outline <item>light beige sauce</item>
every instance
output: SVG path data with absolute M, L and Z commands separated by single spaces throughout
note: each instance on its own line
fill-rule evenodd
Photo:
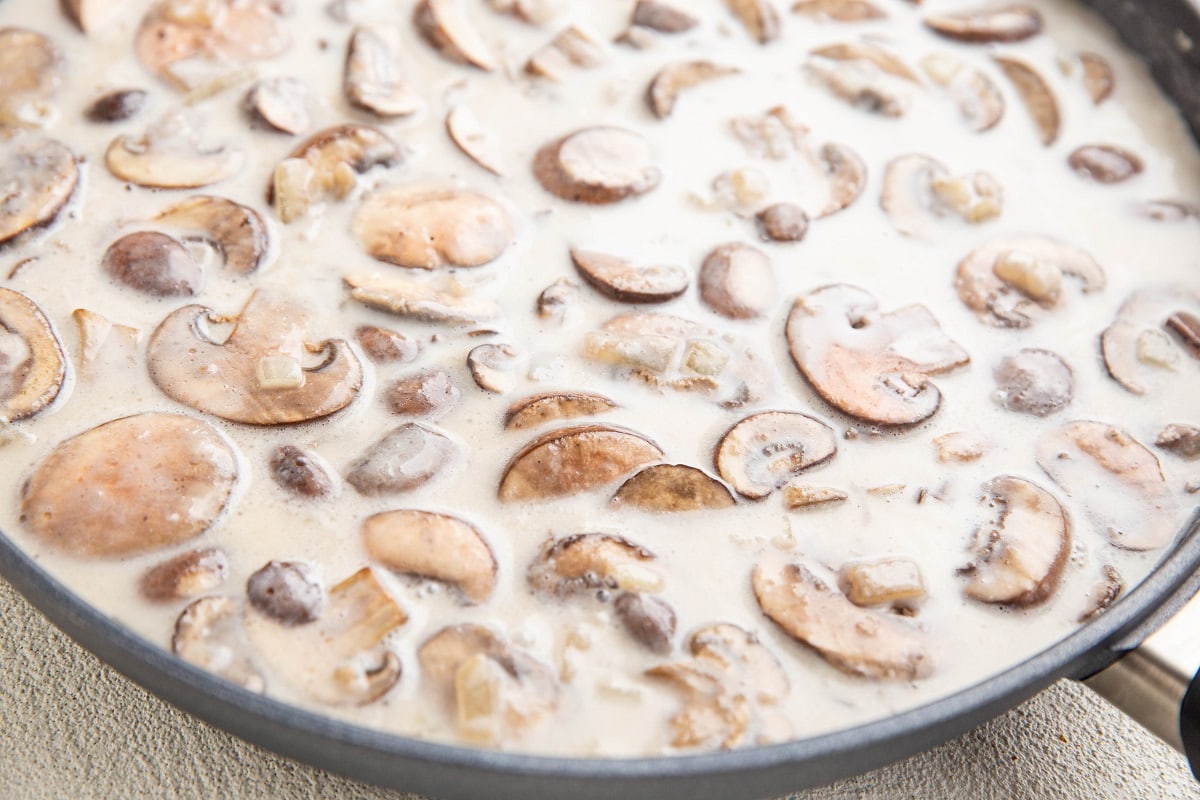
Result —
M 110 352 L 84 371 L 72 309 L 87 308 L 148 333 L 182 301 L 151 299 L 112 282 L 99 267 L 108 244 L 191 192 L 128 189 L 104 168 L 104 152 L 113 136 L 135 132 L 180 104 L 182 95 L 156 80 L 132 56 L 130 41 L 144 3 L 133 3 L 111 27 L 86 38 L 61 19 L 55 2 L 0 2 L 0 26 L 21 25 L 50 35 L 65 52 L 67 77 L 46 132 L 70 146 L 83 161 L 84 184 L 59 224 L 0 250 L 0 284 L 34 298 L 53 322 L 73 363 L 71 382 L 52 409 L 11 427 L 0 450 L 0 528 L 82 598 L 164 648 L 184 602 L 156 606 L 138 598 L 137 578 L 145 569 L 195 545 L 220 547 L 230 558 L 231 574 L 219 591 L 243 601 L 246 578 L 270 559 L 310 561 L 329 587 L 367 563 L 358 529 L 366 515 L 395 507 L 445 511 L 476 523 L 501 566 L 492 599 L 470 608 L 445 589 L 400 578 L 387 581 L 410 619 L 387 640 L 405 667 L 398 685 L 377 702 L 357 708 L 323 706 L 278 673 L 267 672 L 269 695 L 374 728 L 455 742 L 455 718 L 423 684 L 415 649 L 444 624 L 486 624 L 558 671 L 569 635 L 591 642 L 570 656 L 574 672 L 555 715 L 504 748 L 582 755 L 667 754 L 678 693 L 643 670 L 683 656 L 690 631 L 723 620 L 753 631 L 786 668 L 792 687 L 782 706 L 798 738 L 840 729 L 929 702 L 1023 661 L 1075 629 L 1106 564 L 1115 566 L 1132 586 L 1163 556 L 1114 549 L 1080 503 L 1046 478 L 1033 459 L 1038 436 L 1070 419 L 1117 423 L 1148 446 L 1167 422 L 1194 422 L 1200 371 L 1188 357 L 1145 398 L 1131 395 L 1107 376 L 1096 341 L 1132 289 L 1194 278 L 1200 235 L 1196 221 L 1153 222 L 1134 212 L 1143 200 L 1200 197 L 1200 159 L 1178 116 L 1109 30 L 1071 2 L 1042 3 L 1047 33 L 1018 45 L 995 45 L 1035 65 L 1053 88 L 1062 109 L 1062 135 L 1043 148 L 1016 94 L 985 55 L 994 48 L 948 42 L 923 29 L 920 16 L 960 5 L 879 0 L 892 21 L 855 25 L 813 21 L 782 10 L 783 42 L 758 47 L 719 2 L 686 4 L 702 25 L 644 51 L 610 45 L 606 68 L 573 71 L 559 84 L 520 75 L 523 60 L 571 20 L 609 43 L 627 24 L 628 2 L 574 3 L 551 25 L 533 28 L 468 0 L 471 16 L 505 68 L 489 74 L 447 63 L 411 30 L 409 3 L 362 3 L 362 18 L 399 24 L 405 69 L 428 107 L 412 118 L 382 121 L 348 107 L 340 89 L 348 26 L 334 22 L 317 2 L 300 2 L 286 22 L 294 42 L 282 57 L 252 67 L 256 76 L 300 76 L 319 99 L 312 130 L 353 119 L 387 130 L 408 153 L 402 165 L 365 174 L 354 196 L 285 226 L 263 200 L 263 188 L 297 138 L 249 130 L 238 109 L 245 83 L 194 105 L 212 142 L 240 142 L 247 154 L 238 176 L 205 190 L 255 207 L 268 219 L 274 244 L 270 262 L 250 277 L 232 277 L 212 261 L 199 303 L 234 314 L 255 288 L 285 291 L 310 307 L 313 338 L 350 338 L 363 322 L 401 329 L 425 343 L 414 364 L 377 366 L 362 357 L 367 380 L 351 407 L 320 423 L 260 429 L 208 418 L 238 449 L 242 474 L 228 511 L 208 533 L 180 547 L 120 560 L 81 560 L 56 553 L 28 534 L 18 518 L 22 482 L 61 441 L 110 419 L 147 410 L 198 413 L 168 399 L 149 379 L 144 364 Z M 621 405 L 600 419 L 638 431 L 661 445 L 667 461 L 712 470 L 712 451 L 723 432 L 753 409 L 800 410 L 826 420 L 839 434 L 839 454 L 803 480 L 848 492 L 847 503 L 787 514 L 778 494 L 725 511 L 669 516 L 609 508 L 612 488 L 545 503 L 501 504 L 495 493 L 506 462 L 535 433 L 502 429 L 509 403 L 537 391 L 581 389 L 603 392 Z M 504 315 L 487 325 L 530 358 L 517 390 L 500 397 L 476 389 L 465 366 L 466 352 L 485 339 L 372 311 L 346 299 L 341 277 L 351 271 L 401 272 L 371 259 L 349 235 L 350 217 L 370 188 L 428 181 L 470 187 L 502 201 L 519 221 L 518 239 L 495 263 L 455 274 L 472 292 L 497 299 Z M 745 340 L 771 373 L 772 390 L 750 409 L 726 410 L 700 397 L 609 380 L 605 369 L 580 358 L 586 333 L 627 308 L 584 287 L 565 324 L 539 320 L 532 311 L 536 295 L 559 277 L 577 279 L 567 254 L 573 245 L 628 257 L 638 264 L 677 263 L 693 274 L 687 294 L 655 310 L 691 318 Z M 782 332 L 794 297 L 833 281 L 867 287 L 886 311 L 922 302 L 972 358 L 969 366 L 935 378 L 944 402 L 932 419 L 903 432 L 878 435 L 829 411 L 792 366 Z M 764 618 L 750 589 L 750 570 L 764 553 L 793 553 L 828 577 L 845 562 L 900 556 L 918 562 L 929 592 L 912 622 L 929 634 L 936 671 L 917 682 L 875 682 L 842 673 Z M 430 366 L 450 371 L 466 401 L 433 425 L 461 444 L 467 456 L 448 474 L 408 494 L 365 499 L 343 482 L 333 498 L 297 502 L 270 480 L 266 464 L 273 448 L 288 443 L 321 456 L 337 475 L 397 423 L 380 402 L 381 389 L 399 376 Z M 756 159 L 729 133 L 729 120 L 781 104 L 811 130 L 810 141 L 850 144 L 869 166 L 866 192 L 846 211 L 815 222 L 801 244 L 762 243 L 751 221 L 694 202 L 724 170 L 754 166 L 770 178 L 769 201 L 815 196 L 799 163 Z M 1045 605 L 1009 611 L 964 599 L 962 568 L 975 528 L 989 515 L 978 503 L 983 483 L 1003 473 L 1023 476 L 1052 491 L 1073 521 L 1073 549 L 1061 585 Z M 928 52 L 949 52 L 987 70 L 1005 94 L 1008 109 L 998 128 L 980 135 L 968 130 L 945 95 L 930 85 L 912 89 L 908 113 L 895 121 L 850 108 L 809 78 L 801 68 L 808 49 L 862 35 L 884 43 L 913 65 Z M 587 531 L 617 532 L 653 550 L 666 577 L 662 596 L 679 615 L 671 657 L 640 649 L 615 623 L 611 604 L 534 596 L 524 574 L 548 537 Z M 972 248 L 1005 233 L 1044 233 L 1088 250 L 1108 273 L 1106 290 L 1083 297 L 1068 277 L 1063 303 L 1024 331 L 988 327 L 960 302 L 953 287 L 955 265 Z M 597 207 L 562 202 L 541 189 L 528 168 L 535 150 L 559 135 L 595 123 L 636 129 L 651 142 L 663 182 L 643 198 Z M 904 152 L 934 154 L 955 174 L 986 169 L 1004 186 L 1003 216 L 980 226 L 934 222 L 925 241 L 899 234 L 878 207 L 884 165 Z M 779 288 L 764 319 L 725 322 L 699 303 L 693 272 L 713 246 L 730 241 L 753 243 L 769 254 Z M 1008 411 L 992 400 L 994 364 L 1022 347 L 1045 347 L 1063 355 L 1075 373 L 1074 399 L 1066 409 L 1043 419 Z M 738 66 L 743 74 L 686 91 L 667 120 L 655 120 L 643 105 L 644 88 L 662 64 L 693 56 Z M 1081 180 L 1065 164 L 1071 149 L 1090 141 L 1120 144 L 1145 160 L 1144 175 L 1112 187 Z M 508 176 L 494 177 L 463 156 L 444 134 L 445 112 L 464 101 L 499 142 Z M 1104 53 L 1116 70 L 1116 96 L 1095 108 L 1078 79 L 1059 70 L 1059 60 L 1081 48 Z M 150 106 L 132 121 L 102 126 L 83 122 L 82 109 L 103 92 L 130 86 L 150 90 Z M 991 447 L 971 463 L 939 463 L 932 439 L 960 430 L 983 433 Z M 1182 488 L 1198 471 L 1175 455 L 1155 451 L 1181 510 L 1194 504 Z M 891 483 L 904 486 L 889 496 L 867 491 Z M 273 648 L 287 649 L 288 636 L 272 634 Z M 17 261 L 38 259 L 7 278 Z

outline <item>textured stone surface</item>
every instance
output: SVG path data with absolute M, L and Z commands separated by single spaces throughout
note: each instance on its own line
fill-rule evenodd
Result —
M 154 698 L 103 665 L 48 624 L 4 582 L 0 580 L 0 799 L 9 800 L 165 798 L 337 798 L 341 800 L 397 800 L 408 796 L 359 784 L 276 757 L 198 722 Z M 827 787 L 791 796 L 791 800 L 858 800 L 922 798 L 961 800 L 1189 799 L 1200 800 L 1200 792 L 1181 757 L 1089 691 L 1071 682 L 1062 682 L 1031 701 L 948 744 L 899 764 Z

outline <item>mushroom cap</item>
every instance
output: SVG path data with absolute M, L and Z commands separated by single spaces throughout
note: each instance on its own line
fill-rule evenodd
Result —
M 543 393 L 527 397 L 512 403 L 505 414 L 505 428 L 512 430 L 532 428 L 548 422 L 595 415 L 617 408 L 617 404 L 608 398 L 598 394 L 581 391 Z
M 926 16 L 925 25 L 942 36 L 959 41 L 974 43 L 1016 42 L 1033 37 L 1041 32 L 1043 25 L 1042 16 L 1035 7 L 1023 4 L 1015 4 L 996 8 L 977 9 Z
M 1127 390 L 1136 395 L 1144 395 L 1150 391 L 1152 384 L 1146 380 L 1155 371 L 1138 358 L 1138 342 L 1142 333 L 1148 329 L 1158 329 L 1174 313 L 1182 309 L 1191 309 L 1193 313 L 1200 312 L 1200 294 L 1182 285 L 1145 288 L 1133 294 L 1123 302 L 1113 323 L 1101 334 L 1101 348 L 1106 368 L 1111 377 Z
M 223 146 L 211 149 L 202 147 L 187 115 L 179 115 L 179 129 L 173 129 L 174 122 L 159 131 L 150 130 L 140 138 L 125 134 L 114 139 L 105 152 L 105 165 L 116 178 L 144 187 L 173 189 L 203 187 L 229 179 L 242 169 L 245 154 L 238 148 Z
M 515 454 L 506 467 L 499 488 L 499 497 L 504 502 L 553 498 L 591 490 L 608 483 L 640 467 L 661 459 L 663 452 L 656 444 L 637 433 L 609 426 L 591 425 L 552 430 L 536 438 Z
M 238 476 L 237 459 L 232 447 L 207 423 L 187 416 L 152 412 L 106 422 L 58 445 L 36 468 L 21 493 L 21 519 L 32 533 L 55 548 L 74 555 L 109 557 L 129 555 L 182 543 L 207 531 L 226 507 Z
M 880 315 L 876 299 L 863 289 L 839 283 L 814 290 L 798 298 L 787 320 L 786 334 L 793 361 L 807 381 L 825 401 L 852 417 L 883 425 L 912 425 L 932 416 L 940 406 L 941 394 L 929 377 L 966 364 L 970 355 L 942 332 L 936 320 L 924 306 L 913 305 Z
M 537 591 L 561 596 L 594 589 L 617 589 L 637 592 L 661 589 L 662 578 L 656 569 L 648 565 L 656 560 L 656 556 L 646 548 L 623 537 L 605 533 L 580 533 L 547 542 L 542 552 L 530 566 L 528 576 L 530 585 Z
M 743 419 L 731 427 L 723 436 L 714 453 L 715 466 L 719 474 L 744 497 L 758 499 L 766 496 L 804 471 L 832 459 L 837 453 L 836 437 L 832 428 L 814 417 L 796 412 L 769 411 L 757 413 Z
M 223 596 L 206 596 L 194 601 L 186 607 L 177 619 L 172 639 L 172 651 L 182 659 L 205 669 L 232 683 L 253 692 L 263 692 L 266 688 L 266 680 L 250 655 L 237 604 L 233 599 Z
M 362 531 L 365 547 L 372 559 L 393 570 L 451 584 L 459 589 L 469 603 L 483 603 L 492 593 L 495 583 L 497 564 L 490 548 L 477 530 L 467 522 L 449 515 L 411 509 L 400 509 L 372 515 L 363 522 Z
M 413 10 L 413 20 L 418 33 L 442 56 L 455 63 L 473 66 L 485 71 L 496 69 L 496 62 L 488 47 L 471 23 L 471 15 L 463 11 L 461 0 L 420 0 Z
M 676 265 L 653 265 L 642 267 L 636 266 L 626 259 L 600 252 L 573 248 L 570 253 L 574 266 L 587 283 L 604 295 L 619 302 L 636 303 L 655 303 L 664 302 L 679 296 L 685 292 L 690 282 L 686 270 Z
M 64 145 L 54 140 L 31 134 L 0 134 L 0 186 L 4 187 L 3 197 L 0 197 L 0 244 L 7 242 L 27 230 L 50 224 L 55 220 L 72 196 L 79 181 L 79 171 L 74 154 Z
M 611 500 L 614 505 L 627 506 L 650 512 L 675 512 L 734 507 L 736 501 L 729 489 L 721 482 L 699 469 L 688 465 L 678 464 L 660 464 L 647 467 L 625 481 L 618 489 Z
M 157 223 L 176 229 L 185 238 L 197 237 L 214 245 L 224 258 L 226 269 L 237 274 L 247 274 L 259 268 L 267 256 L 270 244 L 266 223 L 258 212 L 249 207 L 219 196 L 198 195 L 168 207 L 154 218 Z
M 404 76 L 399 60 L 401 35 L 398 27 L 376 23 L 369 27 L 360 25 L 353 30 L 347 49 L 343 83 L 344 93 L 351 104 L 384 117 L 397 117 L 413 114 L 425 108 L 425 101 Z
M 0 124 L 27 125 L 36 123 L 43 114 L 40 104 L 52 97 L 62 83 L 62 54 L 50 39 L 35 31 L 14 27 L 0 28 Z
M 30 417 L 42 410 L 58 396 L 66 376 L 66 360 L 61 343 L 45 315 L 35 303 L 24 295 L 13 290 L 0 287 L 0 345 L 9 335 L 18 338 L 22 357 L 20 363 L 8 364 L 8 358 L 0 359 L 0 424 Z M 7 354 L 0 348 L 0 357 Z
M 720 78 L 740 73 L 738 68 L 719 65 L 709 61 L 699 61 L 672 62 L 659 71 L 652 80 L 646 91 L 646 100 L 651 110 L 657 118 L 664 119 L 671 114 L 680 93 L 686 89 Z
M 1042 76 L 1032 67 L 1018 59 L 1002 55 L 994 55 L 993 59 L 1016 89 L 1039 134 L 1042 144 L 1048 147 L 1053 144 L 1059 136 L 1061 120 L 1058 103 L 1053 92 Z
M 533 166 L 534 175 L 546 190 L 566 201 L 594 204 L 607 204 L 643 194 L 655 188 L 662 179 L 661 171 L 654 165 L 653 152 L 648 141 L 639 134 L 622 128 L 607 126 L 599 126 L 581 129 L 553 141 L 542 147 L 535 156 Z
M 362 383 L 362 366 L 345 340 L 326 340 L 314 346 L 307 342 L 308 315 L 303 307 L 287 299 L 260 291 L 253 294 L 239 315 L 231 319 L 216 316 L 210 309 L 197 305 L 187 305 L 169 314 L 153 333 L 147 347 L 147 361 L 151 377 L 162 391 L 179 402 L 230 421 L 259 425 L 296 423 L 320 418 L 343 409 L 355 399 Z M 290 388 L 263 388 L 260 370 L 262 359 L 274 357 L 294 359 L 300 370 L 298 384 Z M 206 322 L 233 321 L 236 325 L 226 341 L 218 343 L 203 329 Z M 315 367 L 302 366 L 305 357 L 313 353 L 324 353 L 324 360 Z
M 361 495 L 391 494 L 413 490 L 434 479 L 459 457 L 459 448 L 454 441 L 438 431 L 419 423 L 406 423 L 388 432 L 351 465 L 347 480 Z

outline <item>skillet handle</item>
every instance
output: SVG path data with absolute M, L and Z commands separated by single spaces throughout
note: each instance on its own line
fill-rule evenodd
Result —
M 1200 781 L 1200 673 L 1194 676 L 1184 697 L 1179 716 L 1179 726 L 1183 747 L 1183 751 L 1187 757 L 1194 776 Z

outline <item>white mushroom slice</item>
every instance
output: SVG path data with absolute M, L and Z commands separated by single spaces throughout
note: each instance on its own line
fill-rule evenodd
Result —
M 989 439 L 979 432 L 958 431 L 941 435 L 932 440 L 938 455 L 938 460 L 943 463 L 965 463 L 979 459 L 993 447 Z
M 760 563 L 753 569 L 752 584 L 756 599 L 762 611 L 789 635 L 814 649 L 832 665 L 850 674 L 876 680 L 916 680 L 930 676 L 933 670 L 930 648 L 924 632 L 894 614 L 858 607 L 803 566 L 794 563 L 777 566 Z
M 505 416 L 505 429 L 518 430 L 537 427 L 548 422 L 595 415 L 617 408 L 617 404 L 602 395 L 579 391 L 549 393 L 536 395 L 517 401 L 510 406 Z
M 658 665 L 647 670 L 646 675 L 672 682 L 683 693 L 684 707 L 671 719 L 672 745 L 676 747 L 721 748 L 727 749 L 742 746 L 764 745 L 789 739 L 792 735 L 791 724 L 779 706 L 791 689 L 787 674 L 777 659 L 759 640 L 757 636 L 733 624 L 719 623 L 698 628 L 690 638 L 688 648 L 690 658 Z
M 1155 385 L 1171 377 L 1171 367 L 1175 366 L 1182 355 L 1191 352 L 1184 322 L 1186 317 L 1200 313 L 1200 294 L 1183 285 L 1169 285 L 1143 289 L 1133 294 L 1124 301 L 1114 321 L 1101 335 L 1101 348 L 1106 368 L 1110 376 L 1131 393 L 1141 395 L 1149 393 Z M 1178 336 L 1167 336 L 1166 330 L 1170 330 Z M 1157 345 L 1151 353 L 1150 343 Z
M 732 426 L 722 437 L 714 452 L 715 467 L 722 478 L 743 496 L 753 499 L 763 498 L 804 471 L 833 459 L 837 452 L 836 436 L 830 427 L 816 418 L 801 413 L 776 411 L 753 414 Z
M 952 177 L 941 161 L 923 155 L 908 154 L 892 159 L 885 169 L 880 204 L 898 230 L 907 235 L 924 236 L 934 221 L 953 213 L 968 223 L 977 224 L 998 217 L 1003 207 L 1003 192 L 998 183 L 986 171 Z
M 244 161 L 244 151 L 234 146 L 207 147 L 200 142 L 200 118 L 191 113 L 178 112 L 168 115 L 147 129 L 141 137 L 122 135 L 113 140 L 105 154 L 105 163 L 110 172 L 119 179 L 150 188 L 196 188 L 218 183 L 239 173 Z
M 873 606 L 886 605 L 896 608 L 910 608 L 926 595 L 925 583 L 919 565 L 910 559 L 894 558 L 871 562 L 856 562 L 844 565 L 839 571 L 839 584 L 849 600 L 857 606 Z
M 662 458 L 663 452 L 656 444 L 636 433 L 609 426 L 592 425 L 552 430 L 534 439 L 517 452 L 505 467 L 498 491 L 499 498 L 505 502 L 546 499 L 586 492 L 607 484 L 637 469 Z
M 1168 451 L 1184 459 L 1191 461 L 1200 458 L 1200 426 L 1172 423 L 1164 427 L 1157 437 L 1155 443 L 1157 447 Z
M 1112 544 L 1128 550 L 1154 550 L 1169 544 L 1180 531 L 1182 523 L 1180 510 L 1167 484 L 1158 461 L 1152 452 L 1122 429 L 1098 422 L 1075 421 L 1044 435 L 1038 442 L 1037 457 L 1039 466 L 1083 508 L 1087 517 L 1106 533 Z
M 839 22 L 862 22 L 887 18 L 887 14 L 868 0 L 799 0 L 791 6 L 792 13 Z
M 522 21 L 531 25 L 542 25 L 551 21 L 560 14 L 562 10 L 560 0 L 490 0 L 490 6 L 495 11 L 509 14 Z
M 188 605 L 177 619 L 172 640 L 172 651 L 181 658 L 249 691 L 262 693 L 267 688 L 263 675 L 248 652 L 250 648 L 245 638 L 236 604 L 231 598 L 220 596 L 202 597 Z
M 88 34 L 104 29 L 114 21 L 124 9 L 130 5 L 129 0 L 62 0 L 61 5 L 65 14 L 83 33 Z
M 1057 140 L 1060 128 L 1060 115 L 1057 101 L 1050 87 L 1036 70 L 1020 60 L 1006 56 L 996 55 L 992 57 L 1016 89 L 1038 131 L 1043 145 L 1049 146 Z
M 879 46 L 862 42 L 826 45 L 812 51 L 806 68 L 837 97 L 854 107 L 893 118 L 904 116 L 909 100 L 907 88 L 921 83 L 917 74 L 895 55 Z
M 497 394 L 505 394 L 516 388 L 519 379 L 518 374 L 521 364 L 525 359 L 513 345 L 489 343 L 474 347 L 468 354 L 467 361 L 468 367 L 476 384 L 485 391 Z
M 471 603 L 482 603 L 490 597 L 495 586 L 497 563 L 487 543 L 472 525 L 456 517 L 419 510 L 403 509 L 373 514 L 362 523 L 362 534 L 365 548 L 371 559 L 394 571 L 451 584 Z
M 208 548 L 187 551 L 175 557 L 156 565 L 142 574 L 138 582 L 139 594 L 152 602 L 162 603 L 191 598 L 211 592 L 220 587 L 228 576 L 229 568 L 227 556 L 220 549 Z
M 592 69 L 607 62 L 607 55 L 603 45 L 588 33 L 573 24 L 559 33 L 547 44 L 536 51 L 525 64 L 525 71 L 530 74 L 558 81 L 563 80 L 572 67 L 583 69 Z
M 351 104 L 385 117 L 407 116 L 422 110 L 426 103 L 405 75 L 399 61 L 402 46 L 400 33 L 397 26 L 374 24 L 369 27 L 363 26 L 356 27 L 349 41 L 344 72 L 343 86 L 346 97 Z
M 806 137 L 809 131 L 807 127 L 795 121 L 786 107 L 776 106 L 761 115 L 748 117 L 737 117 L 731 120 L 730 127 L 737 139 L 742 142 L 751 156 L 776 160 L 786 159 L 804 150 Z
M 656 74 L 647 88 L 646 97 L 649 107 L 657 118 L 664 119 L 671 114 L 680 93 L 685 90 L 710 81 L 741 73 L 738 68 L 719 65 L 709 61 L 687 61 L 673 63 L 665 67 Z
M 818 150 L 818 161 L 828 185 L 828 199 L 824 206 L 815 214 L 816 218 L 823 218 L 848 208 L 862 193 L 865 187 L 867 178 L 867 169 L 865 163 L 856 151 L 845 145 L 834 143 L 827 143 Z
M 79 181 L 79 171 L 74 154 L 62 143 L 30 134 L 6 135 L 0 132 L 0 246 L 26 231 L 50 224 L 55 220 L 71 198 Z
M 833 488 L 792 482 L 783 487 L 782 494 L 784 507 L 789 511 L 795 511 L 845 502 L 849 497 L 846 492 Z
M 661 171 L 656 167 L 650 143 L 639 134 L 622 128 L 599 126 L 581 129 L 544 145 L 535 155 L 533 169 L 536 178 L 546 190 L 564 200 L 593 204 L 606 204 L 641 195 L 655 188 L 661 180 Z
M 1045 602 L 1057 588 L 1070 553 L 1071 543 L 1070 526 L 1063 508 L 1051 494 L 1032 482 L 1010 476 L 1000 476 L 983 485 L 985 502 L 998 511 L 995 518 L 977 529 L 972 547 L 975 559 L 960 571 L 970 579 L 963 592 L 969 597 L 984 602 L 1017 607 L 1033 606 Z
M 701 470 L 691 466 L 679 464 L 660 464 L 647 467 L 628 479 L 618 488 L 611 501 L 614 506 L 626 506 L 653 513 L 670 513 L 727 508 L 735 505 L 736 501 L 729 489 L 719 481 Z
M 414 8 L 413 21 L 417 31 L 436 51 L 452 62 L 473 66 L 486 71 L 496 69 L 496 62 L 488 47 L 473 25 L 471 15 L 463 10 L 461 0 L 420 0 Z
M 656 265 L 637 267 L 626 259 L 599 252 L 574 248 L 570 254 L 575 267 L 588 284 L 611 299 L 628 303 L 662 303 L 684 294 L 690 283 L 687 272 L 679 265 Z
M 1115 87 L 1115 75 L 1107 60 L 1097 54 L 1089 52 L 1080 52 L 1077 57 L 1082 67 L 1082 79 L 1084 86 L 1091 98 L 1094 105 L 1099 105 L 1111 96 Z
M 168 315 L 149 338 L 146 356 L 151 378 L 166 395 L 194 408 L 231 421 L 257 425 L 289 424 L 321 418 L 340 410 L 353 402 L 363 382 L 362 366 L 345 340 L 326 340 L 313 344 L 307 339 L 308 313 L 303 306 L 277 295 L 255 292 L 238 315 L 225 318 L 200 305 L 184 306 Z M 258 369 L 261 359 L 280 356 L 291 358 L 302 368 L 299 384 L 291 388 L 266 388 L 260 385 Z M 205 326 L 218 322 L 233 322 L 234 328 L 225 341 L 213 340 Z M 315 367 L 304 364 L 315 354 L 323 358 Z
M 657 0 L 637 0 L 631 18 L 631 25 L 647 28 L 660 33 L 673 34 L 683 33 L 696 27 L 698 20 L 690 14 L 680 9 Z
M 40 33 L 22 28 L 0 28 L 0 124 L 17 125 L 39 125 L 51 115 L 47 105 L 62 83 L 62 55 L 52 41 Z
M 1143 171 L 1144 167 L 1142 160 L 1135 154 L 1123 148 L 1104 144 L 1082 145 L 1068 156 L 1068 164 L 1080 175 L 1099 183 L 1108 184 L 1120 183 L 1135 177 Z
M 860 61 L 869 63 L 882 72 L 917 85 L 922 84 L 919 76 L 895 54 L 879 46 L 866 42 L 852 42 L 824 45 L 811 51 L 811 55 L 837 62 L 851 62 Z
M 62 345 L 47 318 L 38 306 L 26 296 L 10 289 L 0 287 L 0 425 L 31 417 L 47 407 L 59 394 L 66 376 L 66 361 Z
M 776 286 L 770 258 L 758 248 L 739 243 L 720 245 L 706 256 L 700 268 L 698 284 L 702 301 L 714 312 L 729 319 L 751 319 L 764 316 L 776 299 Z
M 45 543 L 74 556 L 120 557 L 179 544 L 206 532 L 227 506 L 238 475 L 236 454 L 226 440 L 205 422 L 176 414 L 148 413 L 107 422 L 61 443 L 38 465 L 21 491 L 21 518 L 26 528 Z
M 780 37 L 780 28 L 781 22 L 778 12 L 769 0 L 725 0 L 725 4 L 732 14 L 737 17 L 751 37 L 760 44 L 766 44 Z
M 504 176 L 507 171 L 503 155 L 494 138 L 490 136 L 470 108 L 464 105 L 457 105 L 448 112 L 445 123 L 448 134 L 457 147 L 480 166 L 498 176 Z
M 1072 399 L 1074 381 L 1072 369 L 1056 354 L 1044 349 L 1026 348 L 1000 362 L 993 373 L 997 386 L 995 398 L 999 404 L 1011 410 L 1036 416 L 1044 416 L 1064 408 Z
M 758 212 L 755 216 L 758 230 L 765 240 L 776 242 L 797 242 L 802 240 L 807 233 L 810 221 L 807 213 L 799 206 L 793 203 L 782 202 L 769 205 Z
M 309 110 L 312 100 L 309 90 L 304 82 L 296 78 L 281 77 L 259 81 L 247 93 L 243 101 L 243 108 L 253 122 L 260 123 L 270 129 L 289 134 L 298 134 L 310 128 L 310 115 Z
M 941 393 L 929 377 L 968 364 L 969 354 L 941 331 L 936 319 L 924 306 L 912 305 L 885 314 L 879 312 L 877 300 L 865 290 L 842 284 L 823 287 L 798 298 L 789 316 L 785 330 L 793 361 L 811 386 L 828 403 L 852 417 L 883 425 L 911 425 L 931 417 L 940 407 Z
M 1125 589 L 1125 583 L 1119 571 L 1111 565 L 1103 565 L 1103 577 L 1094 588 L 1085 611 L 1078 618 L 1079 623 L 1085 622 L 1105 612 L 1121 596 Z
M 373 273 L 352 273 L 344 277 L 344 282 L 349 289 L 351 299 L 398 315 L 436 323 L 455 325 L 474 325 L 494 317 L 500 312 L 494 302 L 474 297 L 456 281 L 446 280 L 433 282 L 402 275 L 383 276 Z
M 372 257 L 398 266 L 430 270 L 446 267 L 476 267 L 491 262 L 500 256 L 515 239 L 515 227 L 511 215 L 501 204 L 486 195 L 461 189 L 416 185 L 377 190 L 366 197 L 353 219 L 352 229 L 355 236 Z
M 1106 284 L 1105 273 L 1099 264 L 1085 251 L 1044 236 L 1007 236 L 994 239 L 969 253 L 958 265 L 955 284 L 960 299 L 984 321 L 994 326 L 1022 328 L 1031 325 L 1035 319 L 1032 315 L 1037 307 L 1052 309 L 1059 305 L 1062 295 L 1060 290 L 1063 274 L 1078 278 L 1084 294 L 1102 290 Z
M 645 548 L 620 536 L 598 533 L 573 534 L 547 543 L 529 568 L 528 579 L 532 588 L 543 593 L 562 596 L 598 590 L 620 590 L 638 593 L 660 591 L 664 580 L 661 572 L 654 564 L 656 556 Z
M 226 269 L 237 274 L 248 274 L 258 269 L 265 260 L 270 248 L 267 225 L 258 212 L 249 207 L 222 197 L 199 195 L 171 206 L 153 218 L 156 222 L 178 231 L 186 239 L 199 239 L 212 245 L 223 258 Z
M 302 217 L 311 205 L 329 198 L 344 200 L 357 186 L 356 176 L 377 166 L 390 167 L 402 159 L 400 148 L 383 132 L 368 126 L 348 124 L 325 129 L 311 136 L 294 149 L 287 159 L 278 165 L 267 193 L 267 201 L 277 206 L 281 220 L 286 223 Z
M 370 496 L 407 492 L 423 486 L 443 473 L 460 455 L 460 447 L 445 435 L 421 423 L 405 423 L 387 433 L 351 465 L 346 479 L 361 495 Z
M 940 54 L 926 56 L 920 63 L 923 70 L 935 83 L 945 89 L 958 106 L 960 114 L 971 130 L 981 133 L 991 129 L 1002 119 L 1006 106 L 1003 94 L 986 73 L 951 56 Z
M 963 42 L 978 43 L 1015 42 L 1030 38 L 1040 33 L 1043 26 L 1042 16 L 1034 6 L 1015 4 L 997 8 L 979 9 L 935 15 L 924 18 L 925 25 L 942 36 Z

